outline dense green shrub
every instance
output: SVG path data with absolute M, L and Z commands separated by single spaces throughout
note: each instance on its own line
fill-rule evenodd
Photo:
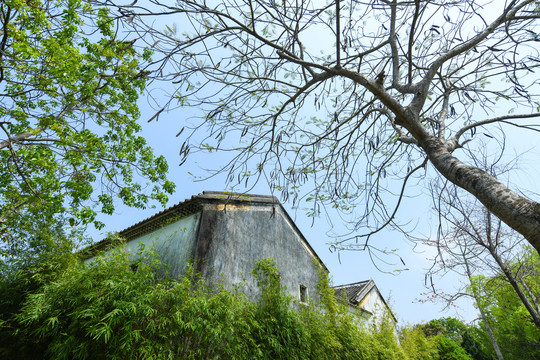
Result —
M 420 327 L 403 328 L 401 333 L 400 344 L 410 360 L 436 359 L 438 355 L 438 351 L 436 341 L 426 335 Z
M 55 281 L 44 286 L 39 292 L 30 295 L 18 318 L 24 327 L 23 333 L 48 342 L 47 355 L 51 358 L 85 359 L 89 358 L 132 359 L 136 358 L 159 359 L 233 357 L 249 358 L 252 346 L 243 335 L 248 334 L 250 304 L 241 294 L 218 289 L 213 291 L 191 272 L 178 281 L 165 277 L 155 277 L 161 264 L 151 255 L 144 256 L 135 265 L 123 252 L 117 252 L 106 257 L 98 257 L 91 264 L 77 263 L 70 267 Z
M 477 338 L 473 333 L 472 329 L 459 320 L 454 318 L 448 318 L 435 319 L 425 324 L 420 324 L 407 328 L 401 330 L 400 343 L 407 356 L 411 360 L 429 359 L 438 360 L 484 360 L 491 359 L 482 349 Z
M 451 339 L 441 335 L 437 335 L 437 339 L 438 359 L 443 360 L 473 360 L 471 356 L 460 346 L 456 342 Z
M 32 229 L 40 231 L 26 233 L 28 237 L 25 243 L 12 243 L 9 250 L 0 256 L 0 359 L 42 359 L 41 355 L 48 344 L 32 337 L 28 338 L 23 332 L 18 331 L 20 327 L 16 317 L 27 299 L 28 294 L 38 291 L 42 286 L 55 280 L 62 271 L 74 263 L 75 259 L 72 253 L 74 241 L 69 239 L 77 238 L 77 234 L 73 233 L 68 236 L 64 234 L 62 229 L 54 226 Z
M 61 274 L 28 295 L 21 310 L 15 317 L 18 328 L 11 328 L 22 340 L 9 349 L 12 354 L 37 341 L 40 345 L 33 354 L 26 352 L 16 358 L 78 359 L 326 359 L 394 360 L 430 358 L 435 345 L 425 341 L 402 340 L 403 346 L 398 344 L 393 324 L 389 322 L 367 326 L 360 317 L 345 304 L 336 299 L 327 277 L 322 274 L 319 289 L 320 304 L 305 304 L 297 302 L 288 295 L 282 284 L 274 260 L 264 260 L 256 264 L 253 271 L 259 290 L 257 299 L 248 299 L 240 289 L 228 290 L 218 285 L 209 286 L 190 269 L 180 280 L 157 275 L 162 274 L 163 265 L 149 252 L 140 255 L 135 263 L 121 250 L 97 258 L 89 263 L 74 261 L 65 266 Z M 415 344 L 413 353 L 410 344 Z

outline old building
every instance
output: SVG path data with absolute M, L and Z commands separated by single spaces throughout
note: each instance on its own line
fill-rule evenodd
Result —
M 372 322 L 380 321 L 382 319 L 389 319 L 397 324 L 397 320 L 372 279 L 363 281 L 350 284 L 335 286 L 335 294 L 338 299 L 344 299 L 351 307 L 360 311 L 364 317 Z
M 261 259 L 270 258 L 275 259 L 283 282 L 289 293 L 301 301 L 305 301 L 310 297 L 316 297 L 315 288 L 319 278 L 319 269 L 328 270 L 282 206 L 276 197 L 259 195 L 244 195 L 206 191 L 119 232 L 120 236 L 126 240 L 126 250 L 135 253 L 140 245 L 153 246 L 161 260 L 168 265 L 170 273 L 174 276 L 182 276 L 188 263 L 193 262 L 198 272 L 210 282 L 223 282 L 227 287 L 244 282 L 252 289 L 255 288 L 251 272 L 255 263 Z M 358 287 L 338 287 L 339 291 L 346 289 L 347 296 L 351 295 L 349 305 L 362 309 L 366 315 L 377 314 L 365 306 L 361 295 L 372 296 L 371 291 L 353 291 Z M 99 249 L 105 249 L 111 242 L 107 239 L 97 243 L 87 250 L 90 254 Z M 381 306 L 387 306 L 382 299 Z

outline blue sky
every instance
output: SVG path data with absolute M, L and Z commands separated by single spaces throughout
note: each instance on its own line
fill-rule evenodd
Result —
M 331 252 L 328 243 L 334 239 L 328 233 L 339 232 L 343 221 L 336 213 L 324 214 L 314 221 L 301 209 L 293 209 L 290 203 L 283 203 L 284 207 L 294 220 L 301 231 L 330 270 L 334 285 L 338 285 L 373 279 L 381 292 L 390 304 L 401 324 L 413 324 L 445 316 L 460 316 L 471 322 L 477 315 L 470 303 L 464 303 L 443 313 L 441 304 L 426 302 L 420 303 L 418 299 L 426 299 L 424 286 L 426 269 L 431 265 L 434 249 L 424 248 L 413 249 L 412 245 L 399 232 L 386 232 L 375 239 L 377 245 L 387 249 L 396 249 L 395 254 L 399 256 L 384 256 L 379 260 L 373 261 L 367 252 L 362 251 L 337 253 Z M 168 205 L 169 207 L 206 190 L 219 191 L 230 190 L 226 185 L 224 175 L 202 181 L 195 181 L 194 175 L 206 176 L 205 169 L 219 164 L 221 156 L 217 154 L 191 156 L 185 164 L 178 166 L 179 161 L 178 152 L 183 141 L 175 136 L 187 119 L 193 115 L 192 110 L 180 108 L 160 116 L 158 121 L 146 122 L 152 115 L 153 110 L 142 97 L 141 100 L 143 135 L 155 150 L 156 154 L 162 154 L 168 159 L 170 171 L 169 178 L 176 183 L 176 193 L 171 196 Z M 431 198 L 423 193 L 423 189 L 417 188 L 412 191 L 418 196 L 406 199 L 398 214 L 400 218 L 411 222 L 410 226 L 419 234 L 429 236 L 437 226 L 437 220 L 431 212 Z M 105 237 L 108 232 L 120 231 L 162 210 L 160 206 L 143 210 L 118 205 L 117 209 L 112 216 L 99 215 L 106 227 L 99 231 L 90 229 L 89 233 L 95 242 Z M 250 193 L 271 194 L 268 186 L 261 181 Z M 450 278 L 446 287 L 455 286 L 459 278 Z M 332 225 L 327 221 L 326 215 L 332 220 Z M 245 188 L 236 188 L 237 191 L 245 191 Z M 404 260 L 405 266 L 401 263 L 399 257 Z
M 376 237 L 376 246 L 387 249 L 396 249 L 395 256 L 386 256 L 374 262 L 367 252 L 343 252 L 338 255 L 329 251 L 328 243 L 336 238 L 328 234 L 344 232 L 343 220 L 335 213 L 324 214 L 313 222 L 302 209 L 293 209 L 291 203 L 283 203 L 285 208 L 293 218 L 299 228 L 329 268 L 335 285 L 350 283 L 372 278 L 391 305 L 401 323 L 416 323 L 444 316 L 460 316 L 469 322 L 476 317 L 476 312 L 471 303 L 459 303 L 446 312 L 441 312 L 442 304 L 417 301 L 425 298 L 425 273 L 432 263 L 435 249 L 418 247 L 414 249 L 400 232 L 383 232 Z M 192 108 L 177 108 L 171 111 L 162 113 L 158 120 L 146 122 L 160 108 L 154 103 L 167 97 L 167 85 L 155 83 L 148 94 L 141 97 L 140 103 L 142 114 L 143 135 L 158 154 L 162 154 L 168 159 L 170 170 L 169 178 L 177 184 L 176 194 L 170 196 L 169 207 L 205 190 L 223 191 L 228 189 L 224 176 L 219 176 L 203 181 L 195 181 L 194 175 L 203 177 L 209 174 L 203 169 L 217 168 L 224 159 L 220 154 L 192 154 L 186 163 L 179 167 L 178 152 L 184 139 L 175 136 L 188 121 L 198 115 Z M 534 134 L 507 127 L 506 131 L 510 157 L 519 157 L 518 170 L 513 172 L 509 181 L 512 189 L 531 191 L 526 195 L 537 193 L 538 165 L 540 161 L 539 140 Z M 407 196 L 396 217 L 414 234 L 428 238 L 434 236 L 438 223 L 437 215 L 432 212 L 431 198 L 426 188 L 414 187 L 408 190 Z M 159 208 L 140 210 L 119 206 L 113 216 L 99 216 L 106 226 L 102 231 L 90 231 L 91 236 L 96 240 L 103 238 L 107 232 L 119 231 L 163 209 Z M 303 43 L 311 47 L 331 47 L 332 39 L 326 42 L 316 33 L 313 38 L 304 38 Z M 450 276 L 436 285 L 450 292 L 464 280 L 454 276 Z M 270 188 L 263 182 L 259 182 L 250 193 L 270 194 Z M 479 134 L 475 140 L 484 139 L 489 147 L 489 139 Z M 428 166 L 428 176 L 433 175 L 433 169 Z M 485 118 L 485 113 L 478 113 L 479 118 Z M 244 187 L 237 187 L 236 191 L 245 191 Z M 509 109 L 501 109 L 502 114 Z

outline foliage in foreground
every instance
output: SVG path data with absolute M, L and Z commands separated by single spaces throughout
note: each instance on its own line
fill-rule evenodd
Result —
M 536 326 L 529 313 L 505 276 L 501 273 L 491 277 L 478 276 L 474 278 L 473 285 L 477 290 L 480 297 L 478 305 L 483 307 L 487 314 L 487 320 L 490 324 L 494 324 L 494 335 L 497 341 L 501 346 L 501 350 L 506 360 L 540 359 L 540 329 Z M 540 257 L 534 249 L 527 247 L 519 258 L 509 262 L 508 267 L 515 276 L 516 281 L 532 304 L 538 304 L 538 298 L 540 294 Z M 489 339 L 485 336 L 483 341 L 487 343 Z
M 107 9 L 89 1 L 81 0 L 28 1 L 6 0 L 0 2 L 0 114 L 0 256 L 0 267 L 4 262 L 4 257 L 16 256 L 21 247 L 28 245 L 28 235 L 40 234 L 39 226 L 46 227 L 52 224 L 60 224 L 65 227 L 93 223 L 99 227 L 103 225 L 96 219 L 97 211 L 110 215 L 114 210 L 114 198 L 118 197 L 126 206 L 145 207 L 152 199 L 164 204 L 175 185 L 166 178 L 168 166 L 164 158 L 155 155 L 140 133 L 142 129 L 137 120 L 141 114 L 136 102 L 146 85 L 143 68 L 151 53 L 148 49 L 140 51 L 133 46 L 133 42 L 119 37 L 117 22 Z
M 253 272 L 259 289 L 259 297 L 252 301 L 237 289 L 230 291 L 218 286 L 210 287 L 190 269 L 183 278 L 177 280 L 155 276 L 162 266 L 150 252 L 135 263 L 120 251 L 107 257 L 99 257 L 87 265 L 74 259 L 58 264 L 56 276 L 52 275 L 37 288 L 27 289 L 29 294 L 23 304 L 9 313 L 2 310 L 3 331 L 17 341 L 0 340 L 0 356 L 8 358 L 29 359 L 82 359 L 93 358 L 116 359 L 204 359 L 208 358 L 257 359 L 472 359 L 452 336 L 443 332 L 433 334 L 419 327 L 403 331 L 399 345 L 392 324 L 384 322 L 375 326 L 362 325 L 362 320 L 336 299 L 326 276 L 321 277 L 319 288 L 320 304 L 296 304 L 280 283 L 279 273 L 272 260 L 264 260 L 256 264 Z M 6 277 L 0 285 L 2 291 L 6 288 Z
M 56 226 L 44 229 L 40 228 L 41 232 L 39 236 L 33 236 L 29 234 L 27 245 L 22 247 L 22 243 L 18 244 L 16 253 L 9 259 L 8 266 L 0 266 L 0 358 L 20 358 L 24 359 L 31 358 L 42 359 L 38 354 L 43 352 L 45 347 L 44 342 L 34 342 L 32 338 L 19 331 L 20 325 L 14 316 L 20 311 L 29 294 L 40 291 L 43 286 L 56 280 L 61 272 L 76 260 L 72 253 L 74 240 L 66 236 L 61 228 Z
M 402 331 L 401 344 L 409 355 L 409 359 L 426 359 L 455 360 L 459 359 L 466 360 L 485 360 L 492 359 L 482 347 L 477 338 L 478 336 L 477 328 L 473 327 L 468 327 L 459 320 L 454 318 L 442 318 L 433 320 L 426 324 L 420 324 Z

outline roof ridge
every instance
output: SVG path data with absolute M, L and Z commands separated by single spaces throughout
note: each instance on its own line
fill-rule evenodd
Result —
M 369 283 L 369 282 L 374 280 L 370 279 L 367 279 L 369 280 L 364 280 L 352 283 L 339 285 L 333 286 L 335 289 L 339 289 L 349 287 L 363 283 Z
M 118 231 L 118 234 L 127 241 L 132 239 L 149 233 L 162 227 L 175 220 L 189 216 L 202 210 L 202 201 L 237 202 L 268 203 L 281 205 L 277 197 L 270 195 L 263 195 L 222 191 L 203 191 L 203 192 L 192 196 L 180 202 L 162 210 L 124 229 Z M 111 239 L 107 237 L 85 248 L 85 252 L 91 253 L 97 250 L 101 250 L 107 247 Z

